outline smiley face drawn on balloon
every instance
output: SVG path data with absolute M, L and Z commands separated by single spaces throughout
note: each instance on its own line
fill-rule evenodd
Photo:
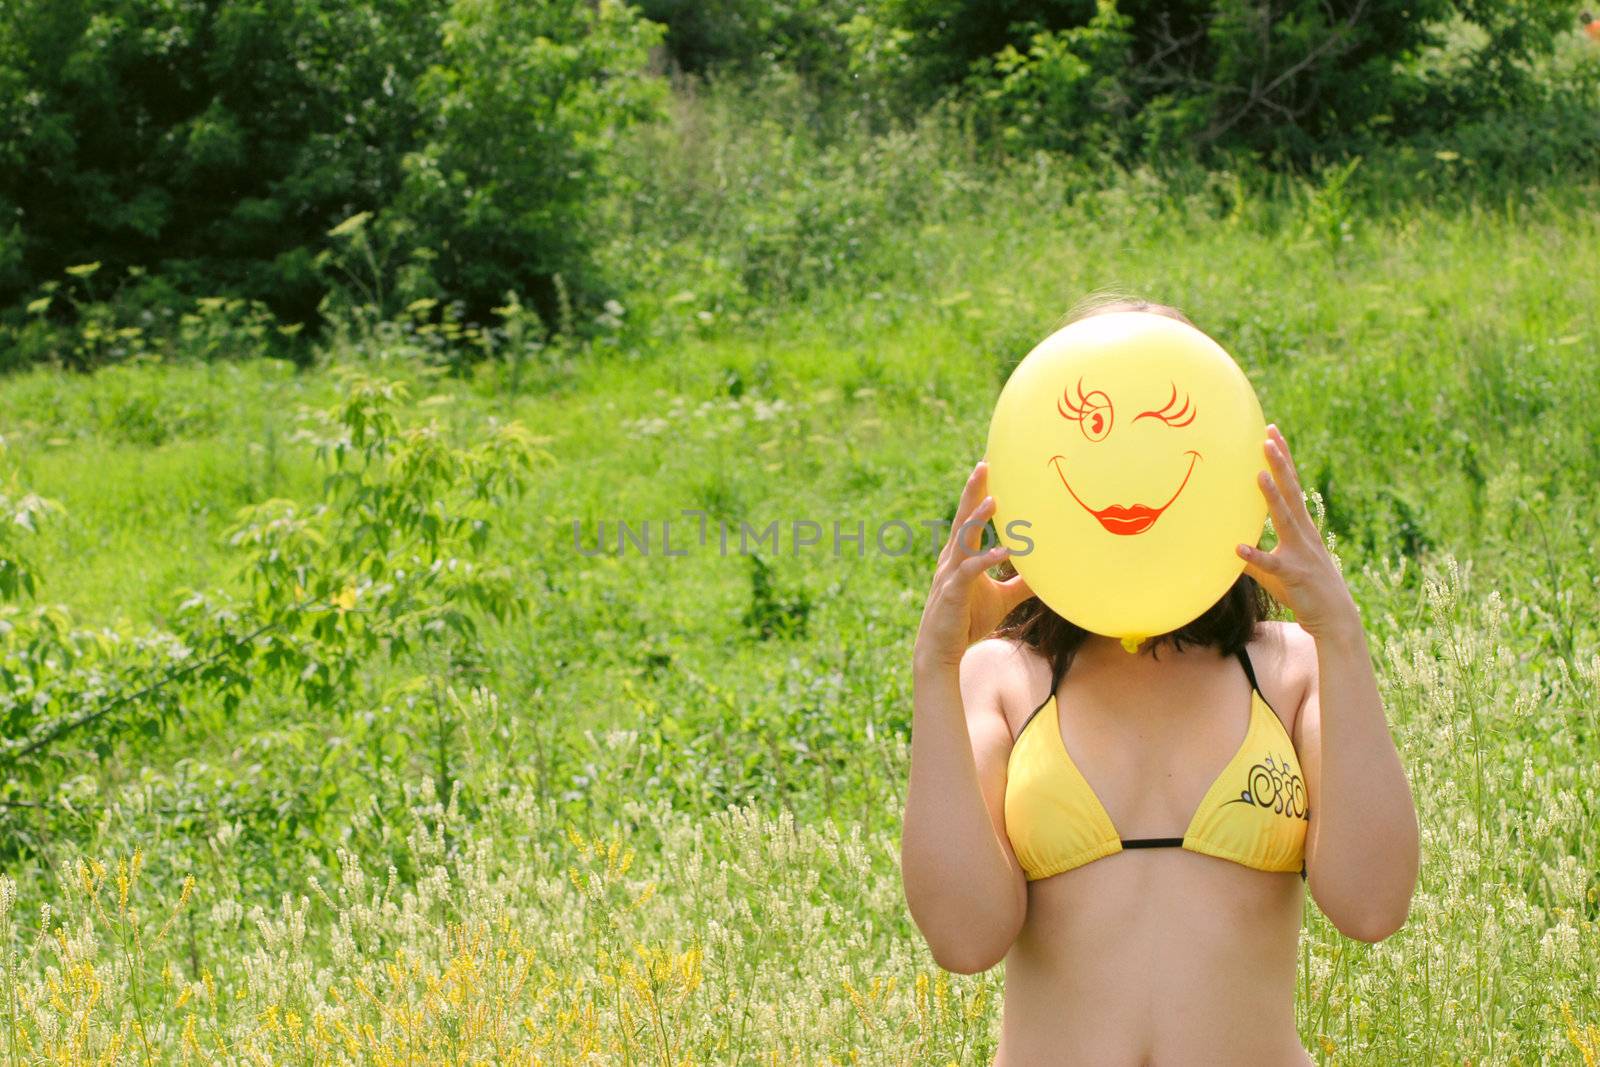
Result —
M 1170 632 L 1200 616 L 1235 584 L 1244 566 L 1234 547 L 1258 542 L 1268 510 L 1258 481 L 1266 424 L 1250 381 L 1226 350 L 1194 326 L 1153 311 L 1103 311 L 1071 321 L 1035 345 L 1011 372 L 995 404 L 986 447 L 995 530 L 1012 551 L 1011 561 L 1041 602 L 1063 618 L 1090 632 L 1127 641 Z
M 1120 535 L 1136 535 L 1149 530 L 1161 515 L 1178 497 L 1188 483 L 1196 464 L 1202 457 L 1200 451 L 1189 449 L 1178 454 L 1189 456 L 1188 465 L 1176 488 L 1162 505 L 1154 506 L 1144 504 L 1112 505 L 1097 509 L 1086 503 L 1073 489 L 1063 468 L 1064 455 L 1054 455 L 1047 462 L 1054 467 L 1063 485 L 1074 500 L 1110 533 Z M 1057 409 L 1063 418 L 1077 422 L 1085 437 L 1092 442 L 1103 441 L 1110 435 L 1114 421 L 1114 409 L 1110 397 L 1102 390 L 1084 391 L 1081 376 L 1076 383 L 1077 404 L 1071 398 L 1072 389 L 1066 390 L 1058 401 Z M 1132 422 L 1151 417 L 1173 428 L 1185 427 L 1194 422 L 1197 412 L 1186 393 L 1180 405 L 1175 382 L 1171 386 L 1170 398 L 1162 407 L 1141 412 Z

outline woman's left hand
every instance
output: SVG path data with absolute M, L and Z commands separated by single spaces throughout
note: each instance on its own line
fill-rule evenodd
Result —
M 1245 562 L 1245 570 L 1277 600 L 1292 609 L 1298 623 L 1316 639 L 1352 623 L 1359 629 L 1359 614 L 1341 574 L 1306 507 L 1298 475 L 1283 436 L 1274 424 L 1269 426 L 1264 448 L 1269 470 L 1258 473 L 1258 482 L 1267 504 L 1279 542 L 1270 553 L 1241 543 L 1235 550 Z

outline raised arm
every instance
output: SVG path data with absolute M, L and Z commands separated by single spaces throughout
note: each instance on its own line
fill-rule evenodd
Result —
M 913 655 L 914 678 L 910 777 L 903 820 L 901 859 L 903 887 L 912 916 L 941 968 L 966 974 L 986 970 L 1002 960 L 1022 925 L 1026 904 L 1026 884 L 1004 830 L 1003 795 L 1011 739 L 998 697 L 998 667 L 1009 646 L 997 641 L 973 642 L 990 632 L 1005 612 L 1030 594 L 1021 577 L 997 583 L 984 571 L 1006 557 L 1003 547 L 979 554 L 982 525 L 994 511 L 993 501 L 983 496 L 987 470 L 980 462 L 965 487 L 949 540 L 940 556 Z
M 1281 433 L 1272 426 L 1264 449 L 1270 469 L 1259 477 L 1280 543 L 1270 554 L 1250 546 L 1238 546 L 1248 572 L 1295 612 L 1301 633 L 1289 643 L 1289 653 L 1311 681 L 1295 722 L 1295 744 L 1306 776 L 1310 823 L 1306 847 L 1307 887 L 1331 922 L 1346 936 L 1376 942 L 1399 930 L 1407 917 L 1419 870 L 1419 834 L 1415 805 L 1400 757 L 1390 734 L 1358 611 L 1306 508 L 1295 468 Z

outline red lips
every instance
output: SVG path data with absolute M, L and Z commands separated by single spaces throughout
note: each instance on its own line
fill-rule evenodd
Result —
M 1112 505 L 1098 510 L 1091 508 L 1073 491 L 1059 462 L 1065 457 L 1058 455 L 1050 459 L 1063 483 L 1076 502 L 1097 519 L 1108 532 L 1119 535 L 1133 535 L 1147 531 L 1181 493 L 1193 471 L 1195 464 L 1202 456 L 1197 451 L 1189 450 L 1185 453 L 1191 457 L 1189 467 L 1179 485 L 1170 498 L 1159 507 L 1136 504 L 1126 506 Z
M 1112 506 L 1092 513 L 1110 533 L 1126 535 L 1141 533 L 1152 525 L 1164 509 L 1155 509 L 1142 505 L 1135 505 L 1131 507 Z

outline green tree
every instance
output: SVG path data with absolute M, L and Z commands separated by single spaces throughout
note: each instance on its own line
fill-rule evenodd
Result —
M 557 274 L 579 298 L 600 288 L 587 265 L 606 158 L 621 128 L 657 113 L 664 86 L 644 70 L 649 48 L 660 40 L 661 27 L 639 19 L 634 10 L 611 0 L 547 0 L 533 5 L 511 0 L 455 0 L 441 28 L 441 53 L 417 85 L 425 113 L 423 143 L 405 157 L 405 181 L 399 197 L 382 213 L 389 227 L 410 232 L 406 243 L 435 253 L 433 275 L 443 294 L 467 301 L 469 315 L 483 321 L 508 290 L 529 294 L 547 322 L 558 313 Z
M 21 268 L 0 278 L 0 303 L 11 304 L 68 265 L 92 261 L 105 264 L 104 278 L 121 277 L 128 266 L 142 265 L 191 295 L 239 294 L 265 299 L 280 316 L 295 322 L 312 318 L 323 287 L 311 257 L 325 230 L 356 202 L 388 201 L 400 184 L 400 156 L 419 118 L 412 88 L 433 51 L 439 23 L 432 4 L 397 0 L 381 13 L 329 0 L 224 0 L 212 3 L 160 3 L 153 0 L 11 0 L 0 63 L 0 140 L 9 155 L 0 174 L 0 200 L 15 231 Z
M 580 279 L 589 273 L 588 204 L 605 187 L 605 152 L 616 130 L 650 111 L 652 95 L 642 68 L 657 30 L 615 0 L 552 0 L 535 4 L 460 0 L 448 7 L 422 0 L 393 0 L 378 7 L 333 0 L 6 0 L 0 7 L 0 307 L 17 326 L 24 301 L 71 264 L 101 263 L 96 284 L 136 305 L 182 297 L 230 295 L 262 300 L 285 322 L 313 322 L 333 280 L 319 258 L 330 228 L 359 211 L 375 212 L 390 226 L 398 253 L 386 269 L 410 269 L 438 253 L 434 296 L 463 297 L 486 309 L 511 286 L 538 286 L 558 271 Z M 72 306 L 58 301 L 48 312 L 57 322 L 70 322 Z M 146 271 L 128 285 L 131 267 Z
M 1299 162 L 1352 147 L 1379 132 L 1389 137 L 1442 128 L 1477 115 L 1524 106 L 1541 91 L 1527 61 L 1547 50 L 1570 15 L 1553 4 L 1489 3 L 1482 0 L 1285 0 L 1101 0 L 1028 5 L 970 0 L 885 0 L 889 18 L 910 32 L 915 74 L 926 97 L 961 90 L 998 112 L 1001 131 L 1029 131 L 1029 145 L 1073 148 L 1110 115 L 1126 116 L 1120 131 L 1124 147 L 1139 152 L 1220 147 L 1272 154 Z M 1480 39 L 1467 64 L 1429 65 L 1421 57 L 1442 44 L 1446 26 L 1462 27 Z

